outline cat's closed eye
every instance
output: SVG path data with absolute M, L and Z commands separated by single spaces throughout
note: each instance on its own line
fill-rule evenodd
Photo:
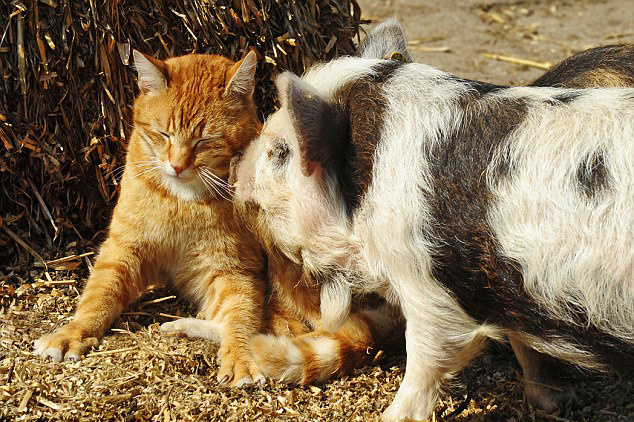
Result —
M 215 138 L 212 137 L 208 138 L 203 138 L 198 140 L 194 145 L 194 149 L 198 149 L 207 145 L 217 139 Z
M 211 145 L 219 141 L 223 141 L 223 135 L 220 133 L 211 133 L 213 134 L 205 135 L 194 142 L 192 148 L 195 149 L 202 149 L 203 147 Z
M 157 133 L 159 133 L 163 139 L 164 141 L 169 142 L 171 143 L 173 139 L 173 135 L 169 134 L 169 133 L 157 130 Z

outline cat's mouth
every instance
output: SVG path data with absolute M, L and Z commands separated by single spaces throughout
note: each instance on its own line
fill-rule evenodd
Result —
M 196 169 L 191 167 L 183 168 L 176 166 L 171 165 L 168 161 L 163 167 L 163 173 L 171 179 L 186 183 L 192 180 L 196 177 L 197 173 Z
M 186 170 L 180 173 L 171 172 L 166 172 L 167 175 L 173 179 L 183 182 L 189 182 L 195 178 L 196 174 L 196 172 L 192 170 Z

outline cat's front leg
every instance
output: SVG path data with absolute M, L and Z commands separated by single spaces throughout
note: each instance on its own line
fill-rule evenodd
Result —
M 221 362 L 217 377 L 218 383 L 238 387 L 253 383 L 262 383 L 265 379 L 252 356 L 249 345 L 252 338 L 263 330 L 264 283 L 260 277 L 252 274 L 229 273 L 225 275 L 216 276 L 212 281 L 215 287 L 215 294 L 207 299 L 202 307 L 206 318 L 222 324 L 222 336 L 218 353 Z
M 94 269 L 83 291 L 72 321 L 52 333 L 43 336 L 34 343 L 34 354 L 57 361 L 76 361 L 91 348 L 98 345 L 105 332 L 121 313 L 146 287 L 147 274 L 141 274 L 146 269 L 144 254 L 135 246 L 118 241 L 111 236 L 104 243 L 95 264 Z

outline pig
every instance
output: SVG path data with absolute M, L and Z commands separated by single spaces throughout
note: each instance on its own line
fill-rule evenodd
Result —
M 385 60 L 381 54 L 390 41 L 381 40 L 383 47 L 365 48 L 377 57 L 344 57 L 313 67 L 301 78 L 285 72 L 275 80 L 282 107 L 268 119 L 259 138 L 252 142 L 232 167 L 237 207 L 258 207 L 263 225 L 280 251 L 322 283 L 321 315 L 333 331 L 345 317 L 351 295 L 345 292 L 378 293 L 400 307 L 406 320 L 407 371 L 392 404 L 383 412 L 383 420 L 425 419 L 432 414 L 439 386 L 478 355 L 489 338 L 500 341 L 507 335 L 525 348 L 590 369 L 630 370 L 634 351 L 634 249 L 630 246 L 634 225 L 634 88 L 579 89 L 501 86 L 460 78 L 423 64 Z
M 578 53 L 566 59 L 532 82 L 531 86 L 553 86 L 573 88 L 581 88 L 607 86 L 634 86 L 634 45 L 622 44 L 596 47 Z M 533 350 L 516 338 L 510 337 L 510 343 L 523 371 L 525 396 L 529 404 L 548 413 L 552 413 L 569 403 L 576 400 L 576 395 L 570 385 L 561 381 L 561 376 L 565 369 L 559 362 L 549 356 Z M 404 61 L 411 62 L 411 57 L 407 49 L 406 38 L 399 23 L 394 19 L 388 19 L 369 34 L 361 45 L 357 54 L 362 57 L 387 58 L 398 52 Z

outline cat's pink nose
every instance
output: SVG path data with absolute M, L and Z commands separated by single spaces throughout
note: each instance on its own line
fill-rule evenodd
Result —
M 169 163 L 176 174 L 177 175 L 184 171 L 188 166 L 180 163 Z

